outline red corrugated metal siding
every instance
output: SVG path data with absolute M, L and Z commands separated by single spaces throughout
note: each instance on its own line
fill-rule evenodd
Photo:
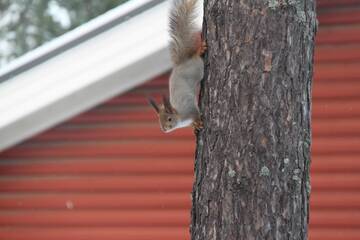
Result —
M 166 136 L 160 132 L 154 115 L 144 99 L 145 95 L 166 92 L 166 76 L 162 76 L 126 94 L 113 99 L 52 129 L 0 154 L 0 240 L 62 240 L 68 238 L 79 240 L 119 240 L 189 239 L 188 229 L 190 201 L 193 173 L 194 138 L 190 129 L 178 131 Z M 319 1 L 319 10 L 320 29 L 317 40 L 315 80 L 314 84 L 312 188 L 310 235 L 310 240 L 347 240 L 360 239 L 360 26 L 360 1 L 346 0 L 342 1 Z
M 347 239 L 360 239 L 360 104 L 360 0 L 328 1 L 319 1 L 319 20 L 320 24 L 315 57 L 315 76 L 313 96 L 313 156 L 312 169 L 313 191 L 311 200 L 310 229 L 310 239 Z

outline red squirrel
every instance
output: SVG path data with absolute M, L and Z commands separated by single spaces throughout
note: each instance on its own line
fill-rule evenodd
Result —
M 163 103 L 157 104 L 151 97 L 149 100 L 150 105 L 154 108 L 159 117 L 160 127 L 163 132 L 167 133 L 179 128 L 191 126 L 197 131 L 203 127 L 197 101 L 197 92 L 200 82 L 203 77 L 204 67 L 204 63 L 201 57 L 206 49 L 206 44 L 201 38 L 200 30 L 196 28 L 195 19 L 197 18 L 196 11 L 197 0 L 174 0 L 170 12 L 170 37 L 171 35 L 170 49 L 171 59 L 173 66 L 169 81 L 169 88 L 170 98 L 163 96 Z

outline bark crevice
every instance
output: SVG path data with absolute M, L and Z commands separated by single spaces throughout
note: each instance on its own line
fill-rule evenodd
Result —
M 198 135 L 195 165 L 195 178 L 192 197 L 193 197 L 191 235 L 193 240 L 198 239 L 240 239 L 265 239 L 270 240 L 307 239 L 307 232 L 310 183 L 309 179 L 311 126 L 311 87 L 314 40 L 316 29 L 315 5 L 313 0 L 291 1 L 279 1 L 243 0 L 239 1 L 217 0 L 206 0 L 204 8 L 204 29 L 203 33 L 208 45 L 205 63 L 206 68 L 200 96 L 200 105 L 205 127 Z

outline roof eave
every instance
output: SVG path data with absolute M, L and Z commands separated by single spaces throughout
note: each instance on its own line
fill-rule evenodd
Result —
M 170 69 L 170 64 L 168 51 L 167 26 L 168 3 L 161 1 L 145 1 L 155 3 L 151 8 L 132 17 L 125 22 L 111 27 L 73 46 L 46 59 L 29 68 L 15 74 L 11 78 L 0 85 L 0 111 L 2 116 L 0 120 L 0 150 L 13 146 L 23 140 L 32 136 L 96 105 L 116 95 L 124 92 Z M 9 67 L 7 71 L 2 71 L 3 75 L 20 68 L 46 54 L 46 50 L 39 53 L 32 53 Z M 65 43 L 50 43 L 49 52 L 64 45 Z M 124 11 L 120 7 L 111 12 L 115 17 L 117 10 L 119 15 L 124 15 Z M 95 26 L 95 30 L 109 23 L 105 21 L 101 24 L 89 23 Z M 81 38 L 81 34 L 72 40 Z M 71 37 L 65 35 L 64 39 Z M 138 7 L 144 6 L 141 3 Z M 146 2 L 142 0 L 137 2 Z

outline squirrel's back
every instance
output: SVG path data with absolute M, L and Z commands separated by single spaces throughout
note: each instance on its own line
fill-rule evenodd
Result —
M 197 52 L 198 31 L 196 27 L 195 21 L 197 17 L 196 12 L 196 8 L 197 0 L 174 0 L 172 6 L 170 14 L 170 33 L 171 37 L 170 48 L 171 58 L 174 64 L 176 65 L 180 64 L 193 56 Z

